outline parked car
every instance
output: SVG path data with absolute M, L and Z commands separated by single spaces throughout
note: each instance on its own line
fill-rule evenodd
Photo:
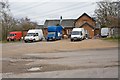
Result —
M 47 41 L 52 40 L 58 40 L 62 39 L 62 28 L 63 30 L 62 26 L 48 26 L 48 34 L 46 39 Z
M 43 31 L 40 29 L 32 29 L 28 31 L 26 37 L 25 35 L 24 40 L 27 44 L 27 42 L 33 42 L 43 40 L 44 36 L 43 35 Z
M 85 39 L 85 32 L 84 28 L 73 28 L 71 35 L 71 41 L 73 41 L 80 40 L 80 41 L 84 39 Z
M 7 37 L 7 41 L 10 41 L 21 40 L 22 34 L 22 32 L 20 31 L 12 31 L 14 32 L 9 32 L 8 36 Z

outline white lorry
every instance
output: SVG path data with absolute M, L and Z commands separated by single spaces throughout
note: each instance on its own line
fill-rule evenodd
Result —
M 80 40 L 80 41 L 84 39 L 85 39 L 85 32 L 84 28 L 73 28 L 72 32 L 71 33 L 71 41 Z
M 109 28 L 101 28 L 101 37 L 107 37 L 109 33 Z
M 25 43 L 29 42 L 33 42 L 42 40 L 44 38 L 43 33 L 44 32 L 40 29 L 32 29 L 28 31 L 26 36 L 24 38 Z

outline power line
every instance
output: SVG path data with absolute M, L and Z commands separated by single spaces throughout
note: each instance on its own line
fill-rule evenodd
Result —
M 80 14 L 81 13 L 76 13 L 72 15 L 70 14 L 71 15 L 66 15 L 70 17 L 71 16 L 79 16 Z M 87 12 L 87 11 L 84 12 L 91 14 L 95 11 L 92 10 L 90 11 Z
M 40 14 L 44 13 L 48 13 L 46 15 L 42 15 L 42 16 L 46 16 L 51 14 L 54 13 L 62 11 L 62 12 L 65 11 L 67 10 L 65 9 L 70 9 L 74 7 L 75 7 L 75 8 L 79 6 L 80 7 L 78 4 L 75 4 L 74 5 L 69 5 L 73 7 L 68 7 L 64 9 L 63 10 L 63 6 L 62 8 L 58 8 L 53 10 L 45 11 L 47 12 L 43 12 Z M 73 6 L 75 5 L 76 5 L 77 6 Z M 39 15 L 39 17 L 40 17 L 40 16 Z
M 24 11 L 32 9 L 39 6 L 45 5 L 47 2 L 44 2 L 40 4 L 39 3 L 28 7 L 25 7 L 25 6 L 27 5 L 22 6 L 26 8 L 21 9 L 17 9 L 17 11 Z M 36 2 L 35 1 L 35 3 L 36 3 Z
M 80 7 L 80 6 L 70 7 L 67 9 L 66 7 L 66 10 L 59 10 L 55 11 L 54 9 L 54 11 L 50 11 L 48 14 L 40 16 L 33 18 L 31 19 L 34 19 L 39 17 L 50 16 L 48 15 L 59 12 L 63 11 L 61 12 L 67 11 L 74 10 L 80 8 L 80 9 L 83 8 L 83 7 L 88 7 L 88 5 L 88 4 L 82 6 L 81 7 L 81 8 Z M 89 5 L 91 5 L 90 3 Z M 87 5 L 87 6 L 86 6 L 86 5 Z
M 59 10 L 64 8 L 62 7 L 63 8 L 52 9 L 54 10 L 45 11 L 41 13 L 38 14 L 50 13 L 48 12 Z M 69 6 L 79 5 L 77 4 L 79 3 L 76 4 L 67 6 L 65 6 L 69 8 Z M 31 14 L 33 14 L 34 10 L 33 12 L 31 12 Z M 26 13 L 26 14 L 30 14 L 30 13 Z M 33 6 L 33 8 L 34 8 L 34 7 Z
M 64 13 L 69 11 L 78 9 L 79 7 L 79 9 L 83 8 L 88 7 L 93 4 L 88 4 L 90 5 L 86 4 L 81 6 L 78 5 L 79 3 L 76 4 L 67 6 L 66 7 L 64 10 L 63 7 L 55 9 L 42 12 L 39 13 L 42 14 L 42 13 L 45 14 L 34 18 L 30 18 L 32 19 L 36 19 L 40 17 L 48 16 L 55 13 L 60 12 L 64 12 Z M 37 6 L 41 7 L 41 5 L 36 5 Z M 29 13 L 24 13 L 27 14 L 31 14 Z M 32 5 L 32 9 L 34 8 Z M 27 9 L 31 9 L 30 7 Z M 33 15 L 34 10 L 32 13 Z M 25 9 L 23 10 L 28 10 L 26 9 Z M 44 5 L 44 4 L 43 3 L 43 5 Z M 71 7 L 70 8 L 70 6 L 71 6 Z M 46 15 L 46 13 L 47 13 L 47 14 Z M 35 6 L 35 5 L 34 5 L 34 6 Z
M 38 14 L 41 14 L 44 13 L 42 14 L 50 12 L 51 10 L 47 11 L 45 11 L 41 13 Z M 63 8 L 59 8 L 57 9 L 53 9 L 52 11 L 60 9 L 64 9 Z M 75 4 L 74 5 L 70 5 L 66 7 L 77 5 Z M 41 5 L 37 5 L 39 6 L 35 6 L 37 7 L 41 7 Z M 32 8 L 34 8 L 33 5 Z M 32 14 L 34 13 L 32 12 L 31 12 Z M 45 5 L 44 3 L 43 5 Z M 25 10 L 27 10 L 26 8 Z
M 52 10 L 46 11 L 45 11 L 39 14 L 45 13 L 49 13 L 53 12 L 51 13 L 61 10 L 63 10 L 63 7 L 55 9 Z M 64 9 L 71 8 L 68 6 L 73 6 L 71 7 L 75 6 L 74 7 L 78 6 L 78 2 L 77 4 L 75 4 L 67 6 L 68 7 Z
M 21 8 L 21 6 L 26 6 L 26 4 L 21 4 L 18 6 L 17 4 L 17 7 L 16 7 L 16 3 L 18 3 L 18 2 L 9 2 L 10 3 L 10 7 L 13 9 L 14 9 L 18 8 L 17 9 Z M 20 1 L 19 4 L 20 3 L 21 3 Z M 13 8 L 12 7 L 13 5 Z M 15 7 L 14 8 L 14 6 L 15 6 Z

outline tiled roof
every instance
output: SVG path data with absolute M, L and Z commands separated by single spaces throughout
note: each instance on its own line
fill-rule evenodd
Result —
M 75 22 L 83 16 L 85 15 L 92 19 L 94 22 L 95 20 L 95 18 L 90 17 L 88 14 L 84 13 L 79 17 L 79 18 L 75 20 Z
M 44 28 L 44 25 L 38 25 L 37 24 L 36 29 L 40 29 Z
M 74 27 L 74 23 L 75 19 L 63 19 L 61 23 L 61 24 L 64 28 L 67 27 Z M 51 26 L 55 25 L 60 24 L 60 20 L 46 20 L 44 26 L 44 28 L 48 28 L 46 27 Z

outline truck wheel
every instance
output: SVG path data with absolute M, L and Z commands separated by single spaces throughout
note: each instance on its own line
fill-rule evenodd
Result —
M 26 43 L 27 43 L 27 41 L 23 41 Z
M 56 41 L 56 39 L 53 40 Z
M 61 36 L 60 41 L 62 38 Z

